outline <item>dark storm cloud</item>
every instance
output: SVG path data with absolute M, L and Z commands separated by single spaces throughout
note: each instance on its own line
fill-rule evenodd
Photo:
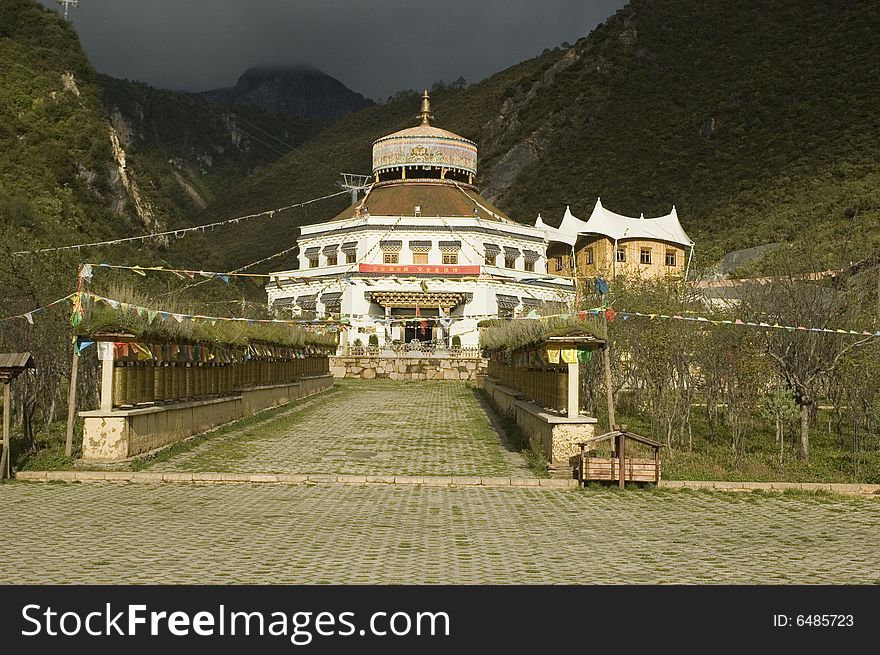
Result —
M 88 55 L 99 71 L 118 77 L 141 80 L 163 88 L 199 90 L 232 85 L 240 73 L 254 64 L 310 63 L 371 98 L 382 99 L 402 88 L 423 88 L 440 79 L 450 81 L 462 75 L 471 83 L 565 41 L 574 42 L 623 5 L 625 0 L 445 0 L 433 2 L 414 0 L 324 0 L 312 2 L 289 0 L 80 0 L 80 6 L 69 13 Z M 46 6 L 59 7 L 54 0 L 41 0 Z

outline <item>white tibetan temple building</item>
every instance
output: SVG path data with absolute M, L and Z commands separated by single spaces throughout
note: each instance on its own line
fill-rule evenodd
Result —
M 534 309 L 543 314 L 573 310 L 574 285 L 567 276 L 547 274 L 547 235 L 544 229 L 514 222 L 480 195 L 473 183 L 477 169 L 477 147 L 474 142 L 431 125 L 428 92 L 422 95 L 421 124 L 383 137 L 373 143 L 372 183 L 363 198 L 327 222 L 302 227 L 299 241 L 299 268 L 275 273 L 267 288 L 270 308 L 287 309 L 304 318 L 340 318 L 349 320 L 350 328 L 343 336 L 342 348 L 358 340 L 366 346 L 373 334 L 381 347 L 390 343 L 432 342 L 448 346 L 457 335 L 463 347 L 478 345 L 477 322 L 486 317 L 525 315 Z

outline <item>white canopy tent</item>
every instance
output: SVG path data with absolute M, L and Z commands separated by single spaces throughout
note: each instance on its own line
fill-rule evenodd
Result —
M 564 243 L 571 246 L 575 245 L 577 238 L 577 233 L 567 233 L 562 231 L 562 226 L 555 228 L 544 223 L 540 213 L 535 222 L 535 228 L 543 230 L 548 241 L 552 241 Z M 567 216 L 571 215 L 567 208 Z
M 685 232 L 680 223 L 674 206 L 669 214 L 657 217 L 645 218 L 643 214 L 638 218 L 624 216 L 610 211 L 601 204 L 601 199 L 597 199 L 596 205 L 588 220 L 584 221 L 574 216 L 571 212 L 570 207 L 566 207 L 565 213 L 559 228 L 554 228 L 545 224 L 539 214 L 535 226 L 544 230 L 548 240 L 573 245 L 580 234 L 596 234 L 605 236 L 616 242 L 625 239 L 644 239 L 664 241 L 680 245 L 685 249 L 693 248 L 694 243 Z

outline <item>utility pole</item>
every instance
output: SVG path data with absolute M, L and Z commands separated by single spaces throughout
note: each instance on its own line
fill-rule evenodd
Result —
M 64 16 L 65 20 L 69 20 L 69 9 L 71 6 L 75 8 L 79 6 L 79 0 L 55 0 L 64 7 Z

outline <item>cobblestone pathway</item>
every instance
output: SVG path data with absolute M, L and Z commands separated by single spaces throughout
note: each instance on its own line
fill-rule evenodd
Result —
M 413 383 L 378 380 L 342 380 L 332 389 L 305 400 L 266 419 L 258 417 L 210 435 L 194 449 L 148 467 L 151 471 L 197 471 L 259 473 L 328 473 L 370 475 L 467 475 L 532 477 L 521 455 L 506 450 L 473 391 L 463 383 L 425 381 Z
M 4 555 L 0 560 L 0 580 L 7 583 L 720 583 L 878 583 L 880 502 L 874 500 L 666 491 L 564 491 L 517 489 L 458 489 L 412 486 L 313 486 L 90 483 L 86 484 L 17 482 L 0 486 L 0 512 L 4 518 Z

